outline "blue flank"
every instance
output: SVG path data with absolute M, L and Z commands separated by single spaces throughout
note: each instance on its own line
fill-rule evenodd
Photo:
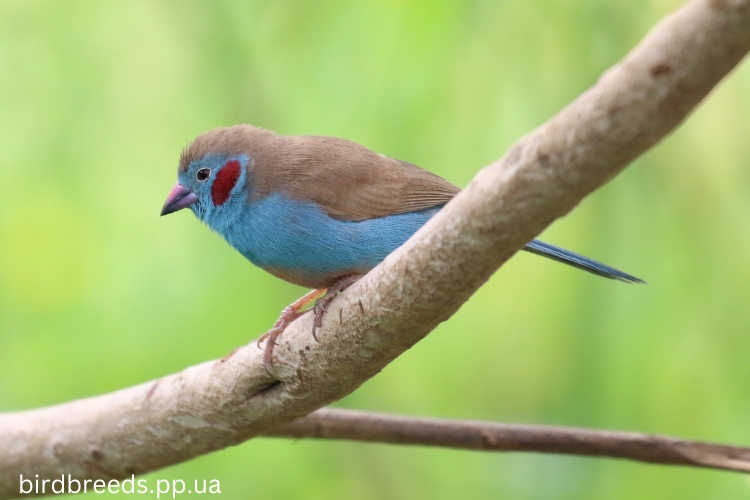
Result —
M 222 234 L 228 242 L 254 264 L 265 269 L 280 270 L 306 277 L 338 276 L 348 273 L 366 273 L 402 244 L 442 207 L 437 207 L 421 211 L 395 215 L 355 222 L 341 221 L 330 217 L 320 208 L 313 203 L 290 199 L 276 193 L 263 199 L 247 204 L 236 222 Z

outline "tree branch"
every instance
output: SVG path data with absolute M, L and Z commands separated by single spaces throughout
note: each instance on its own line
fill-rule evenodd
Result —
M 18 496 L 19 474 L 51 478 L 66 474 L 81 478 L 117 478 L 154 470 L 250 439 L 303 416 L 353 391 L 458 309 L 519 248 L 671 131 L 743 57 L 750 47 L 750 0 L 693 0 L 664 20 L 621 62 L 605 73 L 598 82 L 559 114 L 514 145 L 504 157 L 481 171 L 467 188 L 385 261 L 332 303 L 317 342 L 312 341 L 310 315 L 302 316 L 279 338 L 272 378 L 262 367 L 262 352 L 252 343 L 220 361 L 208 362 L 158 380 L 105 395 L 41 409 L 0 415 L 0 499 Z
M 553 426 L 507 424 L 491 422 L 408 417 L 358 411 L 325 408 L 268 433 L 267 437 L 312 438 L 430 446 L 472 450 L 497 451 L 517 451 L 620 458 L 650 463 L 694 466 L 744 472 L 750 472 L 750 448 L 682 440 L 676 438 L 629 432 L 617 432 Z

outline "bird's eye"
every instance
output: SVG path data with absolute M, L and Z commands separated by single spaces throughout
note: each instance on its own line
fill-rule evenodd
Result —
M 209 177 L 211 172 L 210 169 L 206 168 L 201 168 L 203 169 L 198 170 L 196 174 L 196 177 L 198 181 L 202 182 L 206 181 Z

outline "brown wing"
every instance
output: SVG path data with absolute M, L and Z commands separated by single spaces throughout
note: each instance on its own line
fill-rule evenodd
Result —
M 295 199 L 311 200 L 322 206 L 329 215 L 339 220 L 356 221 L 396 214 L 416 211 L 445 204 L 460 191 L 456 186 L 438 176 L 411 164 L 379 155 L 353 142 L 338 138 L 314 136 L 274 136 L 273 147 L 265 153 L 257 150 L 253 175 L 254 195 L 263 197 L 275 191 L 281 191 Z

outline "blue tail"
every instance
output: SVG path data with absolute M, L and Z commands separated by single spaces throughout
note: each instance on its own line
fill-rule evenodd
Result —
M 578 254 L 550 244 L 537 240 L 533 240 L 525 246 L 524 250 L 534 254 L 543 256 L 551 259 L 606 278 L 613 279 L 629 283 L 645 284 L 646 282 L 640 279 L 618 270 Z

